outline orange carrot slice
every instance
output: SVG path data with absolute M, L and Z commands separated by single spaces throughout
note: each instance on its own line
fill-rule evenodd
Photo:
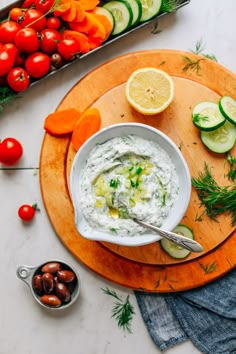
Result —
M 62 38 L 74 38 L 79 42 L 80 46 L 80 52 L 83 54 L 88 52 L 89 50 L 89 46 L 88 39 L 87 35 L 84 34 L 76 31 L 70 30 L 64 30 L 63 35 L 62 33 Z
M 56 9 L 54 11 L 54 16 L 59 17 L 57 16 L 61 16 L 64 13 L 70 10 L 71 6 L 72 0 L 60 0 L 60 1 L 56 7 Z
M 98 0 L 77 0 L 81 5 L 84 10 L 87 11 L 92 10 L 98 5 L 100 1 Z
M 76 9 L 76 15 L 73 21 L 74 22 L 79 22 L 83 21 L 83 20 L 85 16 L 85 10 L 83 9 L 81 4 L 77 1 L 74 2 Z
M 77 13 L 77 8 L 74 1 L 72 1 L 71 4 L 70 9 L 64 13 L 59 17 L 61 17 L 63 21 L 69 22 L 73 21 L 76 17 Z
M 52 113 L 47 116 L 44 122 L 44 128 L 46 131 L 48 133 L 56 136 L 65 134 L 70 133 L 72 132 L 76 123 L 80 118 L 81 114 L 77 109 L 73 108 L 69 108 L 69 109 L 58 111 L 56 111 Z
M 99 130 L 101 122 L 101 118 L 99 110 L 91 107 L 84 111 L 74 127 L 72 135 L 71 140 L 72 145 L 76 151 L 82 146 L 84 142 Z
M 112 24 L 105 15 L 96 13 L 93 13 L 93 15 L 103 26 L 105 30 L 106 34 L 105 38 L 104 39 L 104 40 L 108 38 L 111 33 L 113 28 Z

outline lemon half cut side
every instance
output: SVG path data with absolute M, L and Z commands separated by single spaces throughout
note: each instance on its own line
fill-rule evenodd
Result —
M 128 79 L 126 85 L 125 90 L 125 94 L 128 101 L 131 106 L 136 110 L 141 113 L 145 115 L 153 115 L 161 112 L 165 110 L 170 104 L 174 98 L 174 84 L 173 80 L 169 74 L 162 70 L 155 68 L 148 67 L 135 70 Z

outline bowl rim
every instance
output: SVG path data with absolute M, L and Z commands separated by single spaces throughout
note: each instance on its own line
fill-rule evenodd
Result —
M 152 243 L 160 240 L 162 237 L 157 234 L 146 234 L 135 236 L 122 236 L 109 234 L 104 231 L 99 233 L 99 236 L 93 234 L 94 230 L 90 229 L 89 233 L 84 233 L 81 229 L 81 224 L 78 216 L 80 209 L 76 200 L 77 198 L 73 189 L 75 174 L 75 167 L 83 154 L 88 148 L 90 152 L 98 142 L 96 140 L 101 137 L 101 142 L 105 142 L 113 138 L 112 137 L 105 139 L 106 133 L 114 131 L 118 128 L 135 128 L 144 129 L 155 134 L 168 144 L 175 153 L 181 163 L 185 178 L 185 188 L 186 192 L 185 201 L 185 206 L 179 215 L 177 224 L 181 221 L 188 207 L 191 196 L 191 175 L 187 163 L 178 147 L 171 138 L 160 130 L 144 123 L 128 122 L 123 123 L 116 123 L 103 128 L 86 140 L 86 141 L 77 152 L 72 163 L 69 180 L 69 191 L 73 207 L 75 225 L 78 232 L 82 237 L 92 241 L 101 241 L 126 246 L 140 246 Z M 137 135 L 142 137 L 142 135 L 135 132 L 133 133 L 126 133 Z M 170 231 L 174 229 L 172 228 L 165 228 L 165 230 Z M 170 157 L 176 168 L 175 160 Z M 113 137 L 124 135 L 119 133 Z M 83 164 L 87 161 L 84 157 L 82 164 Z M 88 224 L 85 218 L 82 219 Z

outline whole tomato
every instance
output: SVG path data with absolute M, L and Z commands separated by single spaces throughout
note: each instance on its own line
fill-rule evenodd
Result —
M 33 8 L 30 8 L 24 12 L 23 21 L 22 19 L 21 25 L 24 29 L 25 27 L 29 28 L 32 28 L 39 32 L 45 28 L 46 26 L 46 18 L 42 12 Z
M 24 221 L 29 221 L 33 219 L 35 215 L 35 211 L 40 209 L 37 208 L 37 204 L 32 205 L 26 204 L 24 204 L 20 206 L 18 210 L 18 216 Z
M 58 44 L 61 39 L 61 36 L 59 32 L 53 29 L 43 29 L 45 30 L 41 31 L 41 38 L 40 47 L 43 52 L 50 54 L 56 53 L 57 51 Z
M 23 91 L 28 87 L 30 83 L 30 79 L 28 73 L 23 68 L 19 67 L 13 67 L 9 72 L 7 76 L 7 82 L 11 89 L 17 92 L 19 92 Z
M 9 18 L 13 21 L 19 21 L 17 20 L 21 21 L 20 20 L 23 15 L 23 10 L 20 8 L 14 7 L 16 8 L 11 9 L 9 12 Z
M 64 38 L 66 39 L 62 39 L 58 44 L 58 52 L 62 57 L 64 59 L 67 61 L 70 61 L 76 58 L 80 53 L 80 44 L 76 39 L 72 38 Z
M 6 21 L 1 23 L 0 26 L 0 42 L 4 44 L 10 43 L 14 43 L 14 38 L 16 34 L 21 28 L 21 27 L 17 22 L 9 20 Z
M 30 55 L 26 58 L 25 64 L 25 68 L 29 75 L 34 78 L 40 78 L 44 76 L 50 71 L 51 65 L 49 56 L 47 54 L 39 52 L 37 52 Z
M 32 28 L 24 28 L 17 32 L 17 33 L 15 36 L 15 43 L 17 47 L 19 50 L 24 52 L 25 53 L 31 53 L 35 52 L 39 49 L 40 43 L 36 30 Z
M 0 162 L 6 165 L 12 165 L 16 163 L 21 157 L 23 153 L 23 149 L 21 144 L 17 139 L 10 137 L 9 138 L 5 138 L 0 144 Z
M 0 76 L 2 76 L 6 74 L 11 70 L 14 65 L 17 53 L 17 49 L 15 45 L 11 43 L 7 44 L 1 44 L 0 42 Z
M 47 21 L 47 25 L 46 23 L 47 28 L 58 30 L 61 26 L 61 22 L 59 18 L 52 16 L 48 18 Z
M 54 5 L 55 1 L 56 0 L 36 0 L 34 1 L 35 7 L 36 9 L 40 11 L 44 14 L 49 12 L 50 10 L 53 11 L 53 9 L 52 9 Z

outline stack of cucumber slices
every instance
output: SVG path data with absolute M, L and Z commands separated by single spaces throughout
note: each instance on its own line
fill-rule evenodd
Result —
M 225 153 L 229 151 L 234 147 L 236 140 L 236 101 L 232 97 L 228 96 L 223 96 L 218 103 L 207 101 L 201 102 L 195 105 L 192 112 L 192 120 L 194 124 L 200 131 L 200 138 L 204 145 L 212 151 L 216 153 Z
M 112 0 L 107 2 L 103 5 L 103 9 L 108 12 L 107 14 L 111 21 L 112 21 L 113 27 L 111 34 L 112 36 L 118 35 L 135 26 L 139 24 L 150 20 L 157 16 L 161 11 L 162 0 L 154 0 L 150 1 L 150 3 L 146 0 Z

